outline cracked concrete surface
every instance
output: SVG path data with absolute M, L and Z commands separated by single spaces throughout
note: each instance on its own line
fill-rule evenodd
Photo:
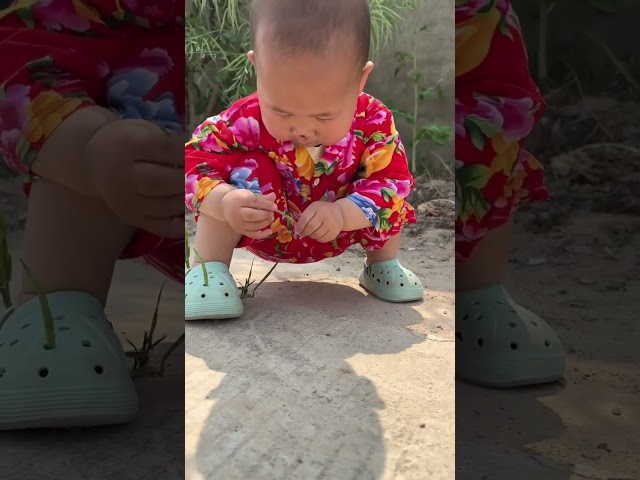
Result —
M 358 286 L 357 279 L 363 256 L 355 249 L 340 257 L 313 265 L 279 265 L 254 298 L 245 300 L 246 312 L 241 320 L 214 322 L 190 322 L 186 328 L 186 479 L 191 480 L 217 479 L 232 480 L 249 478 L 253 480 L 450 479 L 454 477 L 454 436 L 453 249 L 451 232 L 434 232 L 406 240 L 400 259 L 424 279 L 426 302 L 401 305 L 387 304 L 369 296 Z M 237 281 L 244 282 L 253 256 L 238 250 L 232 269 Z M 254 277 L 259 280 L 271 265 L 255 260 Z

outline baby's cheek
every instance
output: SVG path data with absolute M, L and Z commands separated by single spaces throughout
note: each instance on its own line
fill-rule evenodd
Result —
M 277 140 L 282 142 L 289 140 L 288 135 L 289 130 L 286 127 L 281 119 L 275 118 L 272 116 L 263 115 L 263 122 L 269 134 Z

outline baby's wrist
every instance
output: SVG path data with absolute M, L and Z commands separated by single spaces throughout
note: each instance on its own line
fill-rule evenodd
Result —
M 226 214 L 227 209 L 225 204 L 230 200 L 230 198 L 226 198 L 228 194 L 237 189 L 233 186 L 225 183 L 221 183 L 214 188 L 203 200 L 199 209 L 200 213 L 218 220 L 227 221 Z

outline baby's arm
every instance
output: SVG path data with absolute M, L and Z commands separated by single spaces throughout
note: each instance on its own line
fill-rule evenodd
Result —
M 391 112 L 379 102 L 374 101 L 369 107 L 366 113 L 366 121 L 363 131 L 366 148 L 361 160 L 361 171 L 359 177 L 348 190 L 348 196 L 335 202 L 341 207 L 345 221 L 345 231 L 374 227 L 377 231 L 388 232 L 399 222 L 405 208 L 405 200 L 411 191 L 415 183 L 409 169 L 406 154 L 399 137 Z
M 223 220 L 221 204 L 224 196 L 235 189 L 229 182 L 232 169 L 242 159 L 242 154 L 247 152 L 248 148 L 240 144 L 234 132 L 234 122 L 240 119 L 244 114 L 241 109 L 233 109 L 234 114 L 229 114 L 231 109 L 217 116 L 209 118 L 198 127 L 185 147 L 185 202 L 188 209 L 192 212 Z M 248 139 L 257 144 L 259 132 L 256 132 L 256 138 Z

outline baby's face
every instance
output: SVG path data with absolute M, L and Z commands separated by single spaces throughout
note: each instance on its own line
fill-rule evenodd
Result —
M 288 57 L 281 56 L 267 48 L 261 47 L 255 56 L 251 53 L 249 55 L 257 70 L 257 88 L 263 121 L 270 134 L 280 142 L 290 141 L 299 146 L 333 145 L 341 141 L 348 133 L 352 125 L 358 99 L 372 65 L 363 66 L 364 70 L 356 68 L 353 63 L 345 60 L 332 60 L 323 56 L 303 55 Z M 357 70 L 362 71 L 359 76 Z

